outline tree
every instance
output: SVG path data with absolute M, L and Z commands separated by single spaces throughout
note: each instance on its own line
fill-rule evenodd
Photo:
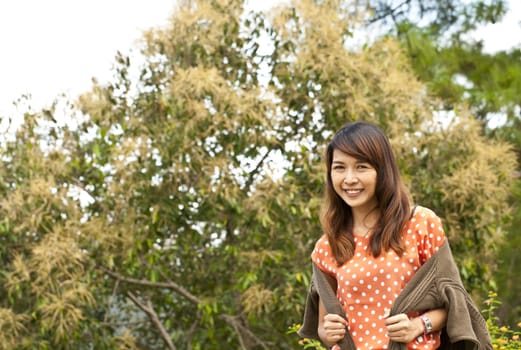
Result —
M 369 19 L 369 23 L 374 23 L 383 22 L 390 25 L 395 28 L 406 22 L 413 23 L 422 27 L 428 28 L 429 32 L 433 33 L 439 36 L 449 32 L 457 37 L 460 35 L 478 27 L 483 24 L 498 22 L 507 10 L 507 5 L 504 0 L 491 0 L 487 1 L 479 0 L 470 1 L 454 0 L 450 1 L 442 0 L 368 0 L 365 7 L 371 10 L 372 14 Z
M 468 106 L 476 119 L 480 120 L 488 136 L 493 139 L 500 138 L 512 144 L 516 153 L 521 154 L 521 144 L 519 132 L 521 101 L 521 87 L 520 83 L 521 64 L 519 47 L 497 52 L 486 52 L 482 41 L 473 39 L 472 33 L 484 25 L 500 22 L 505 14 L 509 11 L 508 2 L 503 0 L 478 1 L 448 1 L 440 0 L 416 1 L 368 0 L 358 7 L 363 10 L 369 9 L 371 15 L 367 16 L 367 28 L 386 28 L 380 33 L 398 38 L 403 46 L 416 76 L 423 82 L 430 93 L 442 99 L 445 110 L 451 110 L 462 105 Z M 521 314 L 517 301 L 519 293 L 513 286 L 521 285 L 520 277 L 514 272 L 521 268 L 521 260 L 516 259 L 520 244 L 517 233 L 517 224 L 521 219 L 518 207 L 509 219 L 510 225 L 505 225 L 508 244 L 502 245 L 502 250 L 497 259 L 499 263 L 499 272 L 494 278 L 498 283 L 498 291 L 502 300 L 501 319 L 513 326 L 517 324 Z M 508 200 L 514 208 L 520 203 L 519 181 L 515 189 Z
M 74 104 L 57 103 L 48 110 L 27 113 L 15 139 L 2 148 L 1 187 L 2 282 L 3 348 L 80 349 L 211 349 L 234 348 L 249 349 L 294 348 L 294 340 L 285 333 L 290 325 L 300 321 L 310 275 L 309 254 L 321 231 L 318 220 L 323 182 L 322 152 L 331 133 L 347 121 L 363 119 L 380 124 L 389 133 L 416 201 L 437 211 L 443 217 L 469 287 L 479 295 L 491 272 L 485 266 L 493 254 L 488 241 L 502 238 L 498 220 L 509 211 L 505 199 L 516 159 L 507 144 L 486 139 L 468 110 L 455 110 L 450 125 L 436 125 L 435 112 L 443 109 L 443 102 L 429 97 L 414 76 L 398 42 L 386 38 L 358 51 L 345 46 L 355 21 L 346 16 L 339 1 L 302 1 L 267 17 L 262 14 L 244 14 L 241 0 L 193 1 L 178 9 L 168 28 L 149 31 L 143 38 L 143 64 L 135 66 L 132 56 L 117 55 L 114 80 L 106 85 L 96 84 Z M 499 188 L 488 180 L 500 178 L 505 187 Z

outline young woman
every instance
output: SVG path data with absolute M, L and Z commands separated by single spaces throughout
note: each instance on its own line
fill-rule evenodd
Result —
M 449 332 L 450 342 L 467 341 L 472 345 L 488 347 L 489 341 L 484 320 L 470 321 L 475 315 L 475 308 L 464 290 L 450 254 L 440 219 L 429 209 L 419 206 L 411 207 L 409 196 L 402 182 L 397 164 L 389 142 L 382 130 L 373 124 L 357 122 L 345 126 L 338 131 L 327 147 L 326 156 L 327 175 L 325 200 L 321 220 L 324 234 L 317 242 L 311 256 L 314 267 L 314 277 L 307 303 L 304 323 L 299 335 L 318 338 L 331 349 L 439 349 L 442 343 L 441 332 L 450 320 L 451 325 L 468 315 L 465 326 L 457 325 L 454 335 Z M 449 261 L 451 266 L 437 275 L 438 263 L 433 260 L 426 264 L 444 246 L 442 261 Z M 440 281 L 450 280 L 447 287 L 440 288 Z M 334 291 L 333 298 L 326 296 L 327 289 Z M 450 298 L 455 292 L 458 298 Z

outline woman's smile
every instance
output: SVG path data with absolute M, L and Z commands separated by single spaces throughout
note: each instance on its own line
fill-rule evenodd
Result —
M 333 155 L 333 159 L 331 167 L 331 178 L 335 191 L 344 201 L 348 205 L 353 209 L 358 210 L 368 210 L 373 209 L 376 205 L 377 201 L 375 193 L 376 192 L 377 174 L 376 170 L 372 165 L 365 161 L 353 157 L 339 150 L 334 150 Z

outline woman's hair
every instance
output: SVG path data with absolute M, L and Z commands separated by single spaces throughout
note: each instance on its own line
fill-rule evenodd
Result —
M 334 150 L 338 150 L 361 161 L 369 163 L 376 170 L 377 180 L 375 194 L 377 201 L 376 209 L 379 213 L 379 217 L 371 237 L 370 246 L 371 253 L 376 257 L 383 251 L 394 250 L 398 255 L 402 255 L 405 249 L 401 238 L 403 229 L 410 215 L 410 203 L 408 193 L 403 184 L 394 154 L 387 137 L 380 128 L 372 124 L 364 122 L 355 122 L 343 126 L 334 136 L 328 146 L 326 152 L 327 179 L 325 187 L 325 198 L 321 218 L 322 227 L 328 238 L 334 257 L 339 265 L 343 264 L 353 256 L 355 248 L 353 233 L 353 217 L 351 209 L 335 191 L 331 178 L 331 170 Z

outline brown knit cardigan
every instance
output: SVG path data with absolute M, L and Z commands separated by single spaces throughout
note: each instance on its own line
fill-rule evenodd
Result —
M 447 310 L 446 326 L 442 331 L 440 350 L 493 350 L 485 321 L 465 289 L 462 282 L 448 243 L 447 239 L 440 248 L 414 275 L 396 299 L 390 311 L 390 315 L 409 312 L 442 308 Z M 335 290 L 331 286 L 337 284 L 333 277 L 323 272 L 313 263 L 313 277 L 307 297 L 303 323 L 298 333 L 301 337 L 318 339 L 318 304 L 320 298 L 328 313 L 334 313 L 346 318 L 345 313 L 338 301 Z M 342 350 L 356 350 L 353 339 L 347 331 L 344 339 L 338 343 Z M 406 344 L 389 341 L 388 350 L 406 350 Z

